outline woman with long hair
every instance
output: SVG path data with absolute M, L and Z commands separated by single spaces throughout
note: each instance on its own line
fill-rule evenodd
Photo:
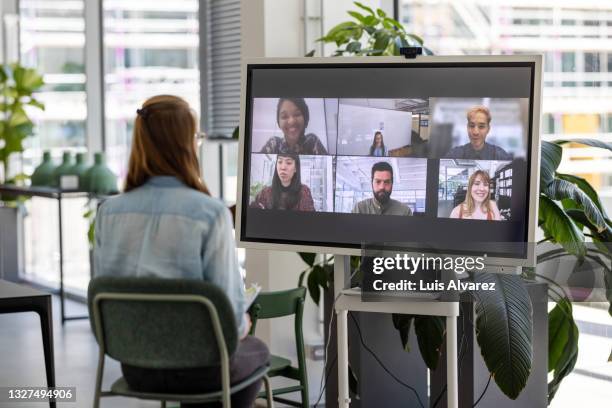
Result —
M 382 132 L 376 131 L 374 135 L 373 143 L 370 148 L 370 156 L 381 157 L 387 156 L 388 152 L 385 146 Z
M 455 207 L 450 214 L 450 218 L 487 220 L 501 220 L 501 214 L 495 202 L 490 199 L 490 178 L 487 172 L 481 170 L 477 170 L 470 176 L 464 202 Z
M 94 270 L 96 276 L 139 276 L 204 280 L 220 287 L 227 295 L 233 307 L 241 341 L 230 363 L 231 383 L 240 381 L 269 360 L 268 348 L 257 338 L 247 335 L 251 323 L 246 315 L 244 288 L 236 257 L 230 212 L 221 201 L 211 197 L 199 174 L 196 137 L 197 127 L 196 116 L 185 100 L 175 96 L 161 95 L 147 99 L 137 111 L 124 194 L 105 200 L 98 210 L 95 226 Z M 143 392 L 170 392 L 193 393 L 209 391 L 201 378 L 217 378 L 218 367 L 204 367 L 185 370 L 158 370 L 122 364 L 123 374 L 130 387 Z M 243 407 L 251 406 L 262 384 L 258 382 L 232 395 L 232 405 Z M 216 387 L 213 380 L 207 387 Z
M 315 211 L 312 197 L 309 187 L 301 183 L 301 168 L 299 155 L 291 154 L 277 154 L 275 169 L 272 179 L 272 185 L 264 188 L 256 197 L 250 206 L 254 208 L 291 210 L 302 211 Z
M 327 151 L 317 136 L 312 133 L 306 133 L 306 129 L 309 123 L 310 115 L 308 106 L 303 98 L 279 98 L 277 105 L 276 115 L 277 125 L 282 132 L 284 137 L 272 136 L 261 149 L 261 153 L 275 154 L 282 153 L 287 153 L 313 155 L 326 155 Z

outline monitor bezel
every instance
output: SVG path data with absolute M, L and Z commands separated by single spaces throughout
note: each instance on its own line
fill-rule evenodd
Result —
M 235 236 L 238 248 L 318 253 L 342 255 L 361 255 L 361 248 L 338 245 L 315 245 L 296 242 L 276 242 L 260 239 L 243 239 L 244 214 L 243 202 L 245 150 L 245 137 L 248 94 L 248 74 L 251 69 L 282 66 L 293 67 L 313 65 L 322 65 L 363 66 L 363 64 L 387 65 L 392 64 L 431 64 L 443 66 L 468 65 L 498 66 L 502 63 L 533 63 L 532 96 L 531 134 L 529 150 L 531 159 L 528 163 L 529 186 L 527 194 L 528 202 L 527 248 L 525 257 L 487 256 L 486 265 L 514 267 L 534 267 L 536 263 L 536 256 L 533 244 L 536 237 L 538 207 L 540 160 L 540 132 L 542 100 L 542 55 L 497 55 L 495 56 L 420 56 L 415 59 L 407 59 L 403 57 L 336 57 L 286 58 L 248 58 L 243 60 L 241 71 L 241 95 L 240 108 L 238 173 Z M 415 254 L 422 251 L 414 251 Z

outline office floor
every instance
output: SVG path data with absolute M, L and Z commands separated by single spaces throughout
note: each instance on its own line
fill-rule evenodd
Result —
M 579 360 L 573 373 L 565 380 L 551 406 L 553 408 L 568 408 L 586 404 L 590 407 L 605 407 L 612 398 L 612 363 L 607 362 L 612 344 L 612 325 L 605 309 L 596 309 L 576 304 L 575 314 L 581 332 Z M 88 320 L 69 321 L 62 327 L 59 321 L 59 300 L 54 296 L 54 327 L 56 382 L 58 386 L 75 386 L 77 390 L 77 403 L 59 403 L 57 408 L 91 407 L 97 360 L 97 346 L 90 329 Z M 46 384 L 40 327 L 37 316 L 32 313 L 0 314 L 0 386 L 40 386 Z M 142 408 L 149 407 L 159 407 L 159 403 L 113 397 L 102 399 L 102 407 Z M 103 387 L 108 387 L 120 374 L 119 364 L 107 358 Z M 68 315 L 80 315 L 85 313 L 86 309 L 83 305 L 68 301 Z M 0 403 L 1 408 L 40 408 L 47 405 L 37 403 L 30 404 L 22 403 L 11 405 Z M 265 406 L 265 402 L 261 401 L 257 406 Z M 169 404 L 169 407 L 175 407 L 179 404 Z
M 54 339 L 56 382 L 57 386 L 76 386 L 76 403 L 57 403 L 58 408 L 84 408 L 92 406 L 98 348 L 87 320 L 68 321 L 62 328 L 59 317 L 59 299 L 54 295 L 53 311 L 54 315 Z M 0 314 L 0 386 L 45 386 L 46 382 L 39 318 L 35 313 L 20 313 L 18 314 Z M 160 407 L 159 403 L 116 397 L 102 398 L 101 407 L 141 408 Z M 107 389 L 121 374 L 119 364 L 107 357 L 106 361 L 103 389 Z M 67 316 L 86 314 L 86 306 L 68 300 Z M 1 408 L 42 408 L 49 405 L 38 403 L 24 403 L 12 404 L 0 402 Z M 178 407 L 178 403 L 168 404 L 169 408 Z

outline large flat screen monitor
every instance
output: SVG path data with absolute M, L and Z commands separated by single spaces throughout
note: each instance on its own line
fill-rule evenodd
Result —
M 537 215 L 541 89 L 541 56 L 480 56 L 476 57 L 425 57 L 409 60 L 400 57 L 267 59 L 246 60 L 243 67 L 237 224 L 237 240 L 242 247 L 358 255 L 363 244 L 370 242 L 401 242 L 426 247 L 434 243 L 449 253 L 461 252 L 465 243 L 526 243 L 534 241 Z M 512 266 L 534 265 L 533 254 L 523 245 L 500 245 L 488 263 Z

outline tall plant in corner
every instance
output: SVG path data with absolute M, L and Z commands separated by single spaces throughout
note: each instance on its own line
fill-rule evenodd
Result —
M 0 65 L 0 163 L 2 163 L 3 175 L 0 179 L 0 183 L 14 183 L 17 177 L 10 178 L 10 155 L 24 151 L 23 141 L 33 134 L 34 125 L 26 112 L 26 105 L 44 110 L 44 105 L 32 95 L 44 85 L 43 79 L 35 69 L 22 67 L 19 63 Z
M 563 150 L 562 146 L 569 143 L 580 144 L 612 151 L 612 144 L 594 139 L 578 139 L 574 140 L 557 140 L 553 142 L 542 142 L 540 176 L 539 217 L 538 222 L 546 237 L 542 240 L 556 243 L 562 248 L 549 251 L 538 256 L 538 263 L 570 255 L 576 257 L 579 262 L 591 262 L 597 265 L 602 272 L 606 289 L 606 296 L 609 303 L 609 313 L 612 317 L 612 222 L 608 216 L 594 188 L 583 178 L 557 171 L 562 159 Z M 536 277 L 551 282 L 551 294 L 556 304 L 549 314 L 549 340 L 548 371 L 553 373 L 553 378 L 549 384 L 548 395 L 550 402 L 557 391 L 561 382 L 573 369 L 578 357 L 578 337 L 579 333 L 573 318 L 571 298 L 559 285 L 536 273 Z M 595 247 L 586 244 L 587 238 L 591 240 Z
M 612 272 L 609 267 L 612 251 L 612 225 L 595 190 L 587 181 L 577 176 L 557 172 L 562 156 L 562 145 L 572 142 L 612 150 L 612 145 L 596 140 L 580 139 L 543 142 L 539 202 L 539 226 L 544 232 L 546 241 L 558 243 L 561 248 L 539 255 L 538 264 L 563 256 L 575 256 L 580 262 L 587 260 L 597 263 L 605 275 L 607 300 L 612 302 Z M 473 276 L 475 280 L 495 281 L 500 290 L 475 299 L 476 325 L 476 337 L 484 360 L 496 384 L 509 398 L 516 399 L 524 388 L 531 372 L 532 354 L 532 312 L 531 303 L 523 279 L 547 279 L 532 271 L 525 271 L 522 277 L 501 275 Z M 335 56 L 349 55 L 364 56 L 398 56 L 400 47 L 421 46 L 426 54 L 431 54 L 419 36 L 407 33 L 402 25 L 379 9 L 375 10 L 355 1 L 358 11 L 348 11 L 353 20 L 338 24 L 318 41 L 336 44 Z M 552 283 L 550 294 L 556 305 L 549 314 L 549 370 L 553 375 L 548 391 L 549 403 L 554 396 L 562 379 L 572 371 L 577 358 L 578 331 L 573 318 L 571 298 L 559 286 Z M 410 329 L 414 326 L 420 352 L 427 366 L 432 370 L 437 367 L 444 340 L 445 324 L 443 318 L 406 315 L 393 315 L 393 324 L 398 331 L 404 349 L 408 351 Z M 306 280 L 311 297 L 318 303 L 321 291 L 327 289 L 332 278 L 331 258 L 326 257 L 318 264 L 314 256 L 300 254 L 309 267 L 300 276 L 299 284 Z M 589 249 L 585 243 L 587 237 L 597 245 L 597 249 Z M 612 315 L 612 305 L 609 310 Z

